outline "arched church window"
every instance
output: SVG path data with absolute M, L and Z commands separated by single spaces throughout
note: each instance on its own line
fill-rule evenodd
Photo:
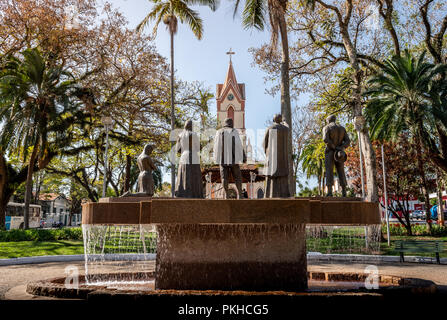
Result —
M 234 123 L 234 109 L 231 105 L 227 110 L 227 118 L 231 118 L 233 121 Z

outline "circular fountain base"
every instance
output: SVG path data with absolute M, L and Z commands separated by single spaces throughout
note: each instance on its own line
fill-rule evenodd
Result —
M 156 290 L 154 273 L 140 274 L 136 275 L 132 273 L 113 274 L 103 274 L 99 276 L 103 281 L 92 284 L 87 284 L 84 277 L 80 276 L 78 285 L 66 284 L 67 278 L 58 278 L 34 282 L 27 285 L 27 293 L 34 295 L 68 299 L 80 299 L 92 301 L 105 300 L 130 300 L 148 300 L 166 297 L 246 297 L 250 296 L 265 297 L 294 297 L 298 299 L 313 299 L 337 297 L 352 297 L 373 299 L 387 297 L 399 297 L 411 295 L 431 295 L 436 293 L 437 289 L 435 284 L 431 281 L 426 280 L 383 275 L 379 276 L 378 289 L 366 289 L 365 284 L 366 278 L 365 274 L 333 272 L 308 272 L 308 289 L 302 292 L 292 291 L 253 291 L 231 290 Z M 139 276 L 147 280 L 139 282 L 134 280 Z

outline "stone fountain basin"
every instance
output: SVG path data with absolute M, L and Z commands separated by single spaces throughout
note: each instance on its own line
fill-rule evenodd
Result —
M 379 275 L 379 289 L 367 290 L 364 284 L 367 275 L 354 273 L 330 272 L 307 272 L 309 288 L 305 292 L 286 291 L 252 291 L 234 290 L 230 291 L 216 290 L 155 290 L 154 285 L 155 273 L 138 274 L 146 281 L 135 283 L 126 283 L 126 279 L 136 279 L 139 275 L 121 273 L 122 283 L 118 284 L 112 282 L 107 284 L 107 279 L 111 274 L 101 275 L 105 283 L 89 285 L 85 283 L 85 276 L 80 276 L 78 288 L 67 287 L 65 284 L 66 278 L 57 278 L 29 283 L 26 290 L 31 295 L 68 299 L 98 300 L 139 298 L 144 299 L 151 299 L 166 296 L 211 296 L 215 297 L 224 296 L 240 297 L 245 296 L 282 296 L 303 298 L 322 297 L 350 297 L 354 296 L 363 297 L 380 297 L 410 295 L 431 295 L 437 293 L 437 287 L 432 281 L 386 275 Z M 113 275 L 112 279 L 116 280 L 116 275 Z
M 306 224 L 353 225 L 367 225 L 380 224 L 379 204 L 361 201 L 357 198 L 322 198 L 318 199 L 308 198 L 216 200 L 202 199 L 163 199 L 135 197 L 104 199 L 98 203 L 83 204 L 82 225 L 134 225 L 155 224 L 158 230 L 155 289 L 206 290 L 239 290 L 258 291 L 273 290 L 302 291 L 307 289 L 307 267 L 305 229 Z
M 138 224 L 234 224 L 254 223 L 295 224 L 301 223 L 310 224 L 345 225 L 369 225 L 381 223 L 378 204 L 362 201 L 358 198 L 298 198 L 276 199 L 240 199 L 236 200 L 228 199 L 182 199 L 176 198 L 164 199 L 137 197 L 131 198 L 109 198 L 101 199 L 99 203 L 87 203 L 83 205 L 82 224 L 111 224 L 115 225 Z

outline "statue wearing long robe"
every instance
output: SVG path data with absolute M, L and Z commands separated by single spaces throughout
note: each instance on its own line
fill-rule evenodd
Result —
M 153 170 L 156 170 L 156 167 L 150 156 L 154 146 L 148 144 L 144 148 L 143 152 L 139 156 L 137 159 L 137 162 L 140 172 L 138 179 L 138 195 L 144 195 L 152 197 L 154 193 L 154 183 L 152 173 Z
M 192 121 L 187 121 L 184 129 L 180 134 L 177 140 L 176 147 L 176 152 L 181 154 L 178 168 L 178 172 L 175 190 L 175 197 L 184 198 L 203 198 L 203 190 L 199 156 L 200 146 L 200 142 L 196 133 L 192 131 Z
M 289 172 L 288 167 L 289 166 L 288 159 L 288 140 L 289 128 L 286 124 L 281 123 L 282 119 L 280 115 L 276 115 L 274 119 L 274 124 L 267 128 L 264 138 L 263 146 L 266 157 L 266 162 L 264 170 L 264 173 L 266 177 L 266 189 L 265 198 L 291 197 L 290 196 L 288 177 Z

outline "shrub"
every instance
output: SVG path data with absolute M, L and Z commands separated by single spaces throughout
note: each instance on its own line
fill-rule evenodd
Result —
M 29 241 L 43 241 L 66 240 L 82 240 L 82 228 L 63 228 L 61 229 L 35 229 L 23 230 L 15 229 L 7 231 L 0 231 L 0 242 L 6 242 Z
M 440 237 L 447 236 L 447 226 L 443 226 L 435 224 L 432 224 L 432 228 L 430 233 L 425 223 L 420 225 L 412 225 L 412 234 L 416 236 L 429 236 Z M 390 226 L 390 235 L 395 236 L 406 236 L 407 232 L 406 228 L 402 225 L 398 223 L 391 223 Z M 386 235 L 386 224 L 382 224 L 382 232 Z

